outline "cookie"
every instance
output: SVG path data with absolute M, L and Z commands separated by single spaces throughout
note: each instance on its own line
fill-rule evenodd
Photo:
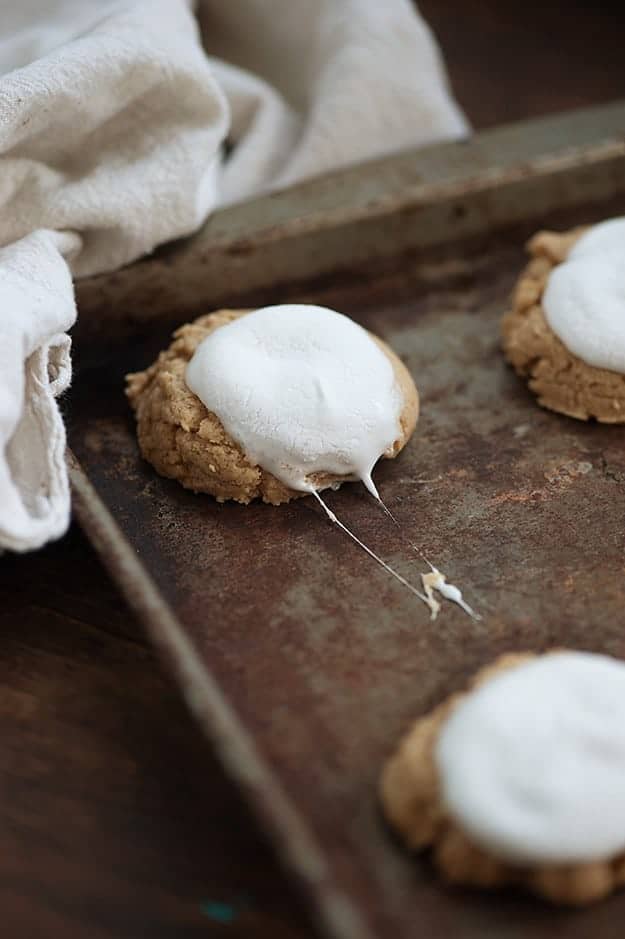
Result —
M 186 368 L 200 343 L 213 332 L 250 312 L 243 310 L 220 310 L 200 317 L 177 330 L 170 345 L 146 371 L 128 375 L 126 393 L 136 414 L 138 439 L 141 453 L 161 475 L 175 479 L 188 489 L 214 496 L 218 501 L 233 500 L 246 504 L 257 498 L 276 506 L 307 493 L 290 488 L 265 469 L 248 458 L 220 421 L 187 386 L 185 379 Z M 395 353 L 382 340 L 372 337 L 391 363 L 403 403 L 399 420 L 399 435 L 385 456 L 394 457 L 399 453 L 413 433 L 418 416 L 418 395 L 410 374 Z M 310 478 L 319 489 L 338 484 L 352 478 L 330 473 L 316 473 Z
M 555 267 L 565 261 L 572 249 L 587 229 L 577 228 L 565 233 L 540 232 L 531 239 L 527 246 L 531 259 L 518 281 L 512 297 L 512 308 L 503 318 L 501 331 L 504 355 L 520 376 L 527 379 L 529 387 L 543 407 L 582 420 L 593 418 L 604 423 L 625 423 L 625 376 L 617 372 L 591 366 L 568 349 L 552 329 L 546 319 L 542 301 L 549 276 Z
M 414 851 L 430 849 L 435 866 L 446 882 L 484 888 L 519 885 L 557 904 L 577 906 L 600 900 L 625 883 L 625 852 L 605 859 L 571 863 L 517 862 L 502 859 L 476 842 L 453 815 L 443 799 L 443 784 L 437 752 L 443 730 L 452 716 L 474 691 L 484 687 L 495 678 L 531 662 L 555 658 L 550 654 L 540 657 L 522 653 L 502 656 L 494 663 L 478 672 L 466 692 L 452 695 L 427 715 L 417 720 L 385 767 L 382 775 L 380 791 L 384 814 L 407 847 Z M 483 740 L 484 749 L 493 746 L 493 741 Z M 518 736 L 518 747 L 524 747 L 523 735 Z M 468 784 L 466 777 L 461 780 L 462 787 Z M 523 798 L 533 798 L 528 792 Z

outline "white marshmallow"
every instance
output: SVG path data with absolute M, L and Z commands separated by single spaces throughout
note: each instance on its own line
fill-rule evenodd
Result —
M 550 274 L 543 298 L 543 306 L 546 319 L 551 328 L 569 350 L 589 365 L 625 374 L 625 218 L 615 218 L 597 225 L 588 230 L 573 247 L 566 261 L 558 265 Z
M 370 476 L 376 461 L 390 450 L 401 433 L 399 420 L 404 403 L 391 361 L 363 328 L 344 315 L 320 306 L 289 304 L 258 309 L 214 331 L 200 343 L 186 369 L 186 384 L 218 418 L 252 463 L 256 463 L 294 490 L 312 492 L 311 473 L 329 473 L 360 479 L 377 498 L 377 492 Z
M 473 840 L 495 856 L 517 863 L 565 863 L 605 859 L 625 850 L 625 663 L 604 656 L 577 652 L 561 652 L 535 659 L 498 675 L 466 697 L 443 726 L 435 752 L 444 801 L 452 817 Z

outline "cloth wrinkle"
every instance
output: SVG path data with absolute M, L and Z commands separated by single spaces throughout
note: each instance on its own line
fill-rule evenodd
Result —
M 279 188 L 325 171 L 395 150 L 466 136 L 467 124 L 449 90 L 441 57 L 431 32 L 409 0 L 249 0 L 230 4 L 209 0 L 50 0 L 43 13 L 40 0 L 0 0 L 0 549 L 27 551 L 63 534 L 70 519 L 70 494 L 65 460 L 65 430 L 57 400 L 72 380 L 68 331 L 76 319 L 73 279 L 116 269 L 152 252 L 159 244 L 192 234 L 215 208 Z

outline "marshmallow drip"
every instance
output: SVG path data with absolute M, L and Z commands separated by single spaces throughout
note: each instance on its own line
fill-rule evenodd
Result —
M 219 419 L 250 461 L 270 472 L 292 490 L 311 492 L 319 488 L 309 477 L 320 472 L 362 480 L 373 496 L 379 498 L 370 474 L 381 455 L 390 453 L 401 432 L 399 420 L 404 402 L 390 361 L 367 332 L 347 317 L 324 307 L 292 304 L 260 308 L 214 331 L 200 343 L 186 369 L 186 384 Z

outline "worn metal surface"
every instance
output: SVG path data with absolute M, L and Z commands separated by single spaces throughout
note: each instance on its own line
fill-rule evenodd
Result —
M 621 101 L 604 106 L 515 124 L 487 131 L 465 142 L 405 152 L 311 180 L 292 189 L 237 205 L 214 214 L 195 237 L 161 248 L 156 254 L 120 271 L 83 280 L 76 285 L 81 316 L 78 329 L 85 336 L 107 335 L 114 321 L 118 330 L 159 318 L 186 317 L 210 304 L 229 304 L 234 294 L 258 293 L 298 281 L 357 270 L 366 264 L 394 263 L 400 254 L 448 243 L 450 239 L 479 235 L 511 222 L 536 218 L 554 209 L 607 198 L 616 190 L 625 190 L 625 103 Z
M 590 206 L 583 197 L 605 177 L 602 161 L 587 164 L 588 190 L 558 182 L 568 208 L 529 219 L 505 186 L 494 186 L 488 198 L 497 218 L 523 223 L 488 238 L 459 240 L 444 198 L 439 221 L 453 246 L 402 256 L 379 277 L 375 265 L 354 266 L 352 276 L 296 288 L 272 287 L 276 302 L 307 295 L 345 310 L 392 343 L 415 377 L 422 397 L 422 415 L 412 442 L 396 461 L 384 462 L 375 473 L 382 495 L 414 541 L 459 585 L 484 618 L 476 624 L 451 605 L 431 624 L 426 609 L 357 550 L 305 499 L 284 507 L 219 505 L 158 477 L 139 457 L 122 388 L 124 371 L 145 365 L 166 339 L 161 329 L 94 348 L 77 348 L 78 371 L 70 413 L 70 440 L 99 497 L 74 469 L 81 520 L 175 671 L 192 707 L 277 841 L 283 857 L 304 883 L 328 934 L 346 939 L 452 936 L 456 939 L 548 937 L 557 929 L 564 939 L 612 935 L 625 912 L 625 894 L 582 914 L 555 911 L 511 892 L 486 895 L 440 887 L 425 860 L 407 858 L 386 830 L 376 806 L 376 781 L 381 766 L 409 722 L 458 686 L 476 668 L 503 651 L 564 645 L 624 656 L 625 428 L 582 424 L 540 410 L 521 382 L 504 366 L 498 347 L 498 321 L 523 259 L 521 244 L 527 230 L 550 222 L 564 227 L 625 210 L 623 160 L 612 174 L 611 200 Z M 404 575 L 416 579 L 420 569 L 402 539 L 357 485 L 328 496 L 333 509 Z M 282 243 L 283 262 L 288 265 L 290 241 Z

